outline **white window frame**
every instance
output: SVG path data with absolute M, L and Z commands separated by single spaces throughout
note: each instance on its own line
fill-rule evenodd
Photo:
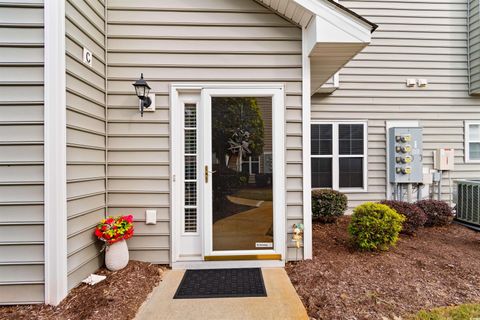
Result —
M 188 100 L 183 100 L 181 114 L 183 117 L 180 121 L 183 128 L 183 139 L 179 141 L 180 145 L 180 150 L 182 150 L 183 156 L 180 163 L 183 170 L 181 177 L 183 184 L 182 196 L 183 202 L 182 217 L 181 226 L 182 230 L 181 232 L 182 236 L 197 236 L 200 234 L 199 227 L 200 229 L 199 218 L 199 194 L 200 180 L 199 178 L 201 174 L 200 167 L 198 166 L 199 154 L 199 126 L 198 122 L 199 116 L 198 117 L 199 109 L 199 101 L 186 99 Z M 185 179 L 185 156 L 195 156 L 197 164 L 196 171 L 196 179 Z M 185 153 L 185 130 L 195 130 L 196 136 L 196 154 L 189 153 Z M 185 194 L 185 186 L 187 182 L 196 182 L 196 197 L 197 197 L 195 205 L 186 205 L 185 202 L 186 195 Z M 196 113 L 196 128 L 186 127 L 185 124 L 185 110 L 187 105 L 195 105 Z M 196 209 L 196 232 L 186 231 L 186 226 L 185 222 L 186 216 L 186 209 Z
M 471 141 L 470 138 L 470 126 L 473 125 L 480 125 L 480 120 L 475 120 L 477 121 L 465 121 L 465 136 L 464 140 L 465 146 L 465 162 L 468 163 L 480 163 L 480 159 L 470 159 L 470 143 L 480 143 L 480 140 L 475 140 Z
M 258 164 L 259 172 L 260 174 L 260 156 L 257 156 L 257 159 L 259 160 L 252 160 L 252 156 L 248 156 L 248 159 L 246 160 L 242 160 L 244 159 L 240 158 L 240 165 L 243 170 L 242 164 L 243 165 L 244 163 L 248 163 L 249 167 L 248 171 L 249 175 L 251 175 L 256 174 L 252 172 L 252 164 Z
M 353 193 L 368 192 L 368 121 L 311 121 L 311 125 L 332 125 L 332 155 L 315 155 L 311 154 L 311 159 L 318 158 L 332 158 L 332 185 L 331 189 L 347 193 Z M 364 128 L 363 133 L 363 155 L 340 155 L 339 150 L 338 127 L 343 124 L 362 124 Z M 363 187 L 347 188 L 339 188 L 339 158 L 353 158 L 363 158 Z M 312 186 L 312 189 L 323 189 L 321 188 Z

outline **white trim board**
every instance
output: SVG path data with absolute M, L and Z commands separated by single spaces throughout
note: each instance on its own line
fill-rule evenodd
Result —
M 303 162 L 302 166 L 303 196 L 303 222 L 304 226 L 303 237 L 303 255 L 304 259 L 312 259 L 313 256 L 312 251 L 312 220 L 311 197 L 311 147 L 310 143 L 311 105 L 311 93 L 310 70 L 310 61 L 308 47 L 305 40 L 307 32 L 305 26 L 302 30 L 302 156 Z
M 45 304 L 58 305 L 68 293 L 67 280 L 67 245 L 66 160 L 66 85 L 65 62 L 65 0 L 50 0 L 45 2 L 44 11 L 45 28 L 44 33 L 45 46 L 44 51 L 44 159 L 44 235 L 45 243 L 44 247 L 45 265 Z

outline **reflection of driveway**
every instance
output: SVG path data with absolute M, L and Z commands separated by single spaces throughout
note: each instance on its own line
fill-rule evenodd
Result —
M 273 206 L 271 201 L 264 201 L 257 207 L 231 216 L 220 220 L 213 224 L 213 250 L 257 250 L 261 248 L 255 248 L 255 242 L 273 242 L 273 237 L 269 233 L 273 224 Z M 242 200 L 253 201 L 247 198 Z M 271 248 L 263 248 L 264 249 L 273 249 Z
M 239 197 L 231 196 L 227 196 L 227 199 L 231 202 L 235 204 L 253 207 L 259 207 L 265 202 L 262 200 L 256 200 L 243 198 Z

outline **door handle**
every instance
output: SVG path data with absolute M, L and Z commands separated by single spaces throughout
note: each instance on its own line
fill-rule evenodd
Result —
M 217 171 L 209 171 L 208 169 L 208 165 L 205 165 L 205 173 L 204 171 L 205 177 L 205 183 L 208 183 L 209 178 L 209 174 L 212 174 L 216 172 Z

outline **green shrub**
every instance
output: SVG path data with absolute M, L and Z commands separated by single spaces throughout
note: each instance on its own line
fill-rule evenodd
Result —
M 397 242 L 399 233 L 402 229 L 402 224 L 406 218 L 386 205 L 376 203 L 368 202 L 355 207 L 348 230 L 355 245 L 362 250 L 386 250 Z
M 425 222 L 427 221 L 427 217 L 425 213 L 415 204 L 407 202 L 401 201 L 388 200 L 384 200 L 379 203 L 384 204 L 395 210 L 398 213 L 405 216 L 406 220 L 403 224 L 403 227 L 401 233 L 412 235 L 420 228 L 424 226 Z
M 312 190 L 312 215 L 314 219 L 323 222 L 327 223 L 336 221 L 337 218 L 343 215 L 347 208 L 348 199 L 343 193 L 329 189 L 322 189 L 318 190 Z

